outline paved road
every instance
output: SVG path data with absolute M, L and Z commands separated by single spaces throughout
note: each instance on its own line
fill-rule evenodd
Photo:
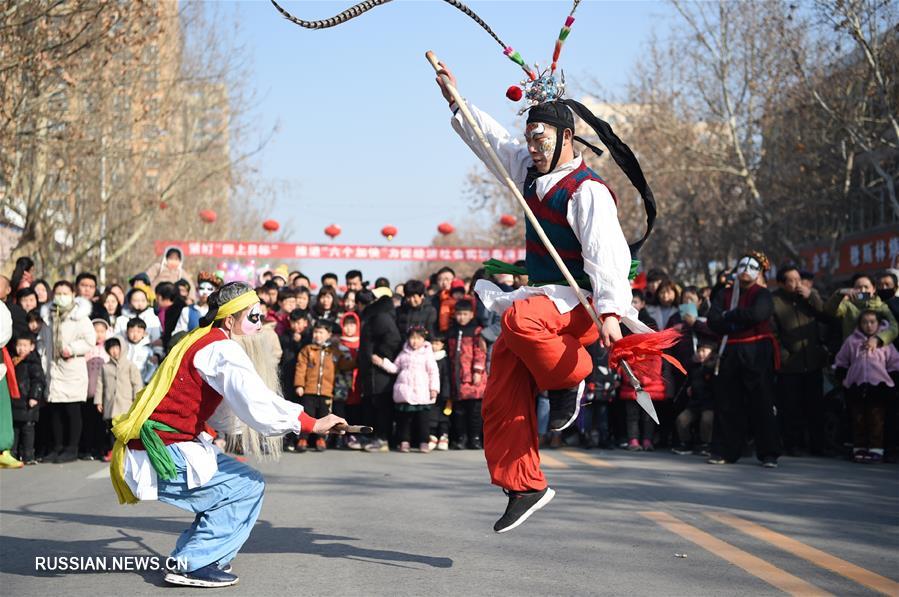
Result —
M 268 481 L 265 507 L 253 534 L 233 563 L 241 584 L 224 590 L 233 595 L 644 595 L 659 596 L 815 594 L 854 595 L 899 594 L 899 466 L 866 466 L 825 459 L 782 459 L 780 470 L 765 470 L 748 460 L 732 466 L 710 466 L 695 457 L 568 449 L 545 452 L 544 465 L 558 495 L 552 503 L 516 531 L 495 536 L 491 526 L 506 504 L 503 494 L 489 484 L 480 452 L 361 454 L 357 453 L 285 454 L 280 462 L 259 464 Z M 165 556 L 191 517 L 155 501 L 128 507 L 118 506 L 102 464 L 83 462 L 69 465 L 42 465 L 0 474 L 0 594 L 21 597 L 32 595 L 195 595 L 198 590 L 164 587 L 159 572 L 36 572 L 36 556 Z

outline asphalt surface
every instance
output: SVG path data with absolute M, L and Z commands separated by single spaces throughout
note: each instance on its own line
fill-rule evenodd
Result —
M 713 466 L 694 456 L 567 449 L 544 452 L 544 466 L 557 497 L 517 530 L 497 536 L 491 526 L 505 508 L 505 496 L 489 483 L 481 452 L 363 454 L 347 452 L 285 454 L 279 462 L 255 463 L 267 476 L 266 503 L 253 533 L 233 563 L 240 584 L 216 591 L 236 595 L 645 595 L 658 596 L 816 594 L 853 595 L 899 594 L 899 465 L 858 465 L 834 459 L 783 458 L 779 470 L 766 470 L 748 458 L 735 465 Z M 83 572 L 36 570 L 37 558 L 78 556 L 111 558 L 121 556 L 166 556 L 192 516 L 157 501 L 119 507 L 102 463 L 82 462 L 0 471 L 0 595 L 192 595 L 201 590 L 167 587 L 158 571 Z

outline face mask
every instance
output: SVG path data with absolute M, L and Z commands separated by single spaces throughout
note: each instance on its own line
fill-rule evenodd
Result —
M 761 269 L 759 262 L 752 258 L 747 256 L 742 258 L 737 265 L 736 272 L 738 275 L 746 273 L 752 276 L 757 276 Z
M 891 299 L 895 296 L 895 289 L 881 289 L 877 291 L 877 293 L 881 300 L 885 302 Z
M 66 308 L 70 306 L 73 301 L 73 297 L 70 295 L 58 295 L 54 297 L 54 304 L 61 308 Z
M 204 282 L 199 285 L 197 291 L 199 296 L 208 297 L 214 290 L 213 284 L 206 283 Z
M 253 306 L 248 314 L 241 322 L 241 330 L 244 335 L 255 335 L 262 329 L 262 314 L 258 304 Z

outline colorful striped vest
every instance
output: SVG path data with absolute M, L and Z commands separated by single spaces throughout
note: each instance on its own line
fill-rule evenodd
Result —
M 546 194 L 542 202 L 537 195 L 537 179 L 525 184 L 524 197 L 548 237 L 580 287 L 587 290 L 591 290 L 591 284 L 584 271 L 584 264 L 581 245 L 567 220 L 568 202 L 584 181 L 591 180 L 605 184 L 599 176 L 582 162 L 579 166 L 555 184 Z M 526 267 L 529 278 L 529 285 L 536 286 L 548 284 L 566 284 L 562 274 L 543 245 L 529 221 L 526 220 Z

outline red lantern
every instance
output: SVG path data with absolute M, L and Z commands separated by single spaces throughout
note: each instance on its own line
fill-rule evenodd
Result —
M 324 229 L 325 234 L 332 238 L 332 239 L 336 237 L 341 234 L 342 231 L 339 225 L 332 224 Z
M 397 228 L 391 225 L 387 225 L 381 229 L 381 234 L 386 237 L 388 241 L 392 241 L 393 237 L 398 233 Z
M 280 225 L 278 221 L 270 219 L 271 220 L 265 220 L 262 224 L 263 229 L 269 232 L 273 232 L 277 231 L 280 227 Z
M 500 217 L 499 222 L 502 226 L 509 228 L 514 227 L 517 222 L 517 218 L 514 216 L 509 214 L 505 214 Z
M 442 222 L 444 223 L 439 224 L 437 228 L 438 232 L 443 235 L 447 235 L 452 234 L 455 230 L 454 226 L 447 222 Z
M 201 210 L 199 213 L 200 218 L 207 223 L 213 223 L 217 220 L 217 215 L 215 211 L 211 210 Z
M 167 202 L 165 201 L 161 201 L 159 204 L 159 209 L 161 210 L 165 210 L 169 207 Z

